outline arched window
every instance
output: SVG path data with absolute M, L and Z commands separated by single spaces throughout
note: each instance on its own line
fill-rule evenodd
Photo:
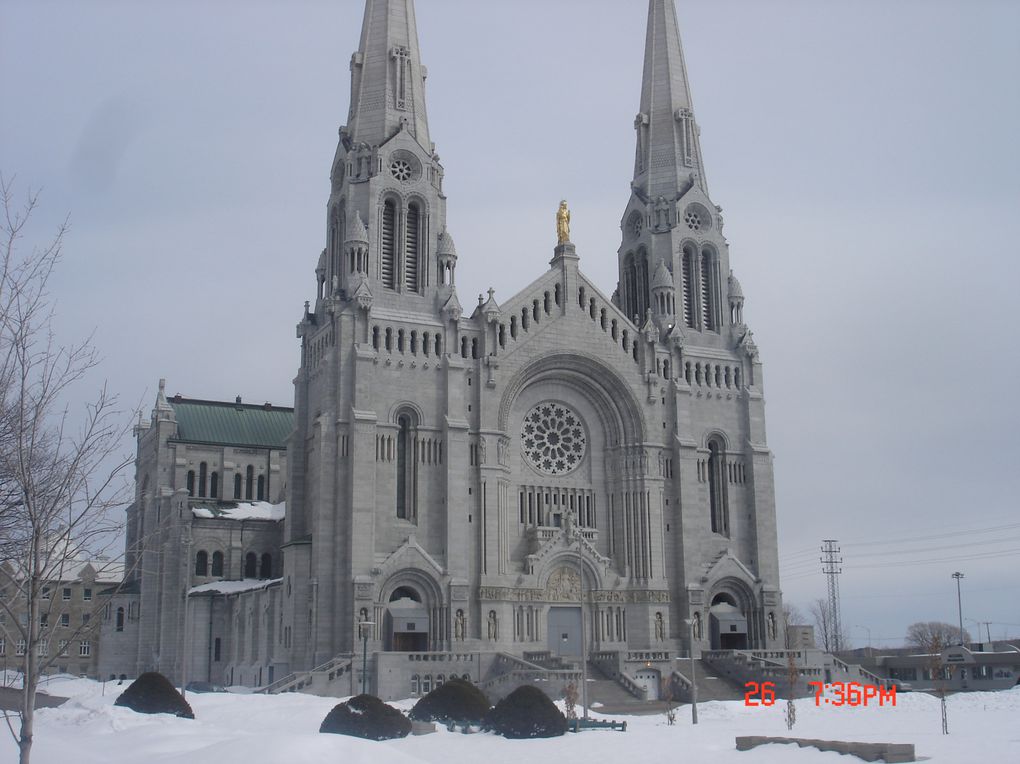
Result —
M 234 499 L 242 499 L 242 478 L 240 473 L 235 473 L 234 478 Z
M 216 471 L 212 471 L 210 479 L 210 498 L 219 498 L 219 473 Z
M 270 553 L 265 553 L 261 556 L 260 565 L 259 578 L 266 579 L 272 578 L 272 557 Z
M 419 675 L 415 674 L 411 678 L 411 695 L 414 696 L 418 695 L 420 691 L 420 679 Z
M 625 310 L 632 316 L 638 315 L 637 284 L 637 277 L 633 254 L 631 253 L 626 256 L 624 270 L 624 278 Z
M 258 501 L 265 501 L 265 475 L 259 475 L 257 479 L 257 492 L 256 496 Z
M 421 256 L 421 225 L 422 217 L 418 203 L 413 202 L 408 205 L 405 229 L 404 274 L 404 286 L 408 292 L 419 292 L 419 279 Z
M 224 554 L 220 551 L 214 551 L 212 555 L 211 570 L 211 576 L 216 577 L 222 577 L 224 569 Z
M 244 578 L 256 578 L 257 574 L 258 560 L 256 553 L 250 552 L 245 555 Z
M 397 476 L 396 509 L 397 517 L 414 521 L 416 514 L 417 484 L 417 418 L 411 411 L 402 411 L 397 418 L 398 429 L 396 463 Z
M 707 248 L 702 251 L 700 271 L 701 293 L 702 329 L 706 331 L 711 330 L 717 330 L 716 307 L 717 280 L 715 270 L 715 259 L 711 250 Z
M 124 632 L 125 615 L 125 611 L 123 607 L 118 607 L 116 613 L 115 628 L 117 632 Z
M 686 326 L 695 328 L 695 312 L 693 302 L 693 292 L 694 250 L 689 244 L 683 247 L 681 258 L 683 315 Z
M 637 313 L 639 317 L 639 323 L 644 320 L 644 315 L 648 306 L 649 290 L 649 278 L 648 255 L 644 250 L 640 250 L 637 265 L 637 275 L 638 281 L 637 288 L 638 292 Z
M 396 229 L 397 212 L 394 200 L 389 199 L 384 203 L 382 217 L 380 277 L 384 286 L 391 289 L 396 289 L 395 272 L 395 261 Z
M 188 471 L 186 479 L 186 485 L 189 496 L 195 496 L 195 472 L 192 470 Z
M 252 465 L 248 465 L 246 470 L 245 489 L 245 499 L 251 501 L 253 498 L 254 469 Z
M 198 496 L 205 497 L 206 495 L 208 468 L 206 462 L 201 462 L 199 470 Z
M 729 529 L 725 469 L 725 453 L 722 442 L 718 438 L 714 438 L 709 441 L 708 473 L 710 501 L 711 523 L 712 532 L 727 536 L 729 535 Z
M 202 550 L 197 552 L 196 556 L 195 571 L 196 576 L 208 576 L 208 554 L 206 551 Z

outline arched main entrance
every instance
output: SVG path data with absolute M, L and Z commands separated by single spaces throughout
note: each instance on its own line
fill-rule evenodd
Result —
M 387 650 L 399 652 L 425 652 L 429 650 L 429 635 L 430 631 L 429 610 L 422 600 L 421 594 L 411 586 L 400 586 L 392 592 L 386 610 L 386 633 L 388 637 Z
M 712 649 L 733 650 L 748 649 L 748 631 L 746 615 L 740 610 L 734 597 L 728 593 L 718 593 L 713 599 L 709 612 L 710 628 L 710 640 Z

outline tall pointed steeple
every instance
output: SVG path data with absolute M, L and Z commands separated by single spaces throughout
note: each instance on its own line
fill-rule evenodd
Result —
M 425 98 L 425 69 L 421 64 L 413 0 L 367 0 L 359 49 L 351 60 L 352 96 L 348 127 L 352 140 L 372 146 L 382 145 L 404 127 L 428 153 L 433 151 L 429 136 Z
M 650 0 L 640 110 L 635 122 L 637 141 L 634 184 L 649 198 L 675 198 L 690 187 L 692 173 L 703 191 L 708 192 L 702 169 L 700 144 L 677 22 L 674 0 Z

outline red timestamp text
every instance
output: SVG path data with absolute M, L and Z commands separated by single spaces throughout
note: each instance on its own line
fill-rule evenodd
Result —
M 854 682 L 845 683 L 841 682 L 824 683 L 820 682 L 808 682 L 809 687 L 815 688 L 815 705 L 850 706 L 868 706 L 876 701 L 879 706 L 896 706 L 896 686 L 883 687 L 879 686 Z M 826 692 L 831 692 L 831 697 L 826 696 Z
M 852 682 L 847 683 L 839 682 L 826 683 L 820 682 L 808 682 L 809 687 L 814 688 L 815 706 L 830 705 L 835 707 L 846 706 L 865 706 L 877 704 L 882 707 L 896 705 L 896 686 L 883 687 Z M 746 691 L 744 697 L 745 706 L 772 706 L 776 703 L 775 682 L 757 682 L 751 681 L 744 684 Z

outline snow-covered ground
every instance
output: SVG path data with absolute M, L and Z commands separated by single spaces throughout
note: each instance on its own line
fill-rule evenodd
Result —
M 770 745 L 747 752 L 735 751 L 736 735 L 790 736 L 872 742 L 914 743 L 918 760 L 944 764 L 991 764 L 1020 761 L 1020 687 L 1005 692 L 960 694 L 949 698 L 949 736 L 941 735 L 938 700 L 919 693 L 899 695 L 896 707 L 815 707 L 812 700 L 797 701 L 797 724 L 791 733 L 785 727 L 782 701 L 771 707 L 744 707 L 743 702 L 712 702 L 699 705 L 699 726 L 691 726 L 689 706 L 680 709 L 676 726 L 667 726 L 664 716 L 627 716 L 628 732 L 588 731 L 552 739 L 515 741 L 487 734 L 448 733 L 444 728 L 430 735 L 378 743 L 318 732 L 318 725 L 337 700 L 294 694 L 267 696 L 247 694 L 188 694 L 197 719 L 185 720 L 163 715 L 148 716 L 112 706 L 122 687 L 85 680 L 59 677 L 46 683 L 47 692 L 72 698 L 60 708 L 38 710 L 33 762 L 37 764 L 161 764 L 168 761 L 207 764 L 240 761 L 295 764 L 342 762 L 346 764 L 505 764 L 589 764 L 655 761 L 766 764 L 777 762 L 849 764 L 860 759 L 791 746 Z M 16 747 L 5 731 L 0 739 L 0 763 L 16 762 Z M 394 704 L 408 710 L 413 701 Z

